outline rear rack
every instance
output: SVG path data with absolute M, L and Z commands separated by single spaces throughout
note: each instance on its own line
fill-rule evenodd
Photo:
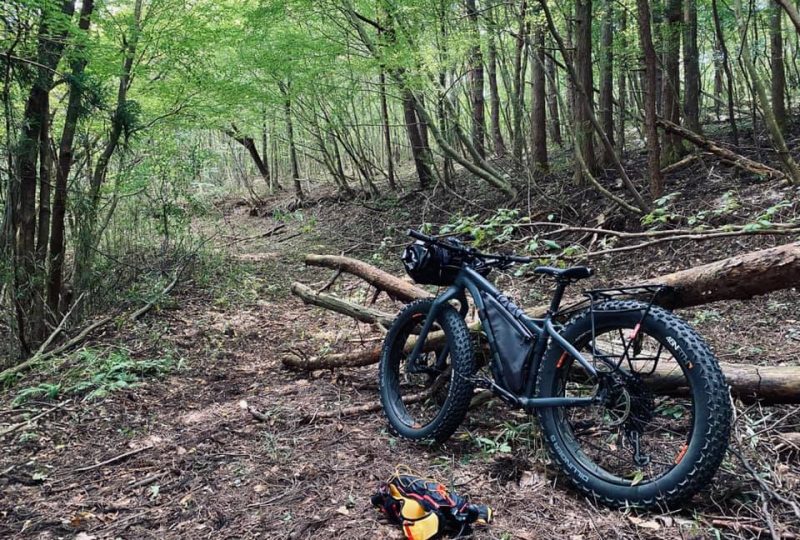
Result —
M 651 295 L 650 304 L 652 304 L 660 293 L 661 293 L 671 288 L 663 284 L 644 285 L 586 290 L 583 294 L 593 302 L 621 297 L 641 297 L 647 295 Z
M 615 371 L 619 368 L 623 361 L 627 361 L 629 368 L 632 372 L 638 370 L 634 367 L 633 360 L 629 354 L 636 338 L 639 337 L 639 330 L 642 324 L 649 314 L 659 294 L 671 287 L 659 284 L 647 285 L 590 290 L 583 293 L 590 301 L 590 311 L 591 315 L 593 359 L 599 359 L 608 365 L 615 363 L 612 359 L 616 358 Z M 641 315 L 638 322 L 633 329 L 621 355 L 605 355 L 597 346 L 597 340 L 594 315 L 596 302 L 617 298 L 627 298 L 643 300 L 649 294 L 649 300 L 644 310 L 640 307 L 616 310 L 617 313 L 640 311 Z M 649 375 L 656 371 L 663 347 L 660 343 Z M 608 309 L 603 311 L 607 313 Z
M 594 312 L 595 304 L 602 301 L 620 298 L 636 299 L 648 302 L 647 311 L 648 312 L 659 296 L 672 290 L 672 287 L 660 284 L 653 285 L 644 285 L 595 289 L 587 290 L 582 293 L 585 298 L 560 309 L 556 315 L 559 321 L 564 322 L 573 315 L 587 308 Z M 619 310 L 619 312 L 624 312 L 629 310 Z
M 631 348 L 639 332 L 640 327 L 649 314 L 660 294 L 670 291 L 672 287 L 660 284 L 644 285 L 595 289 L 584 291 L 584 299 L 559 311 L 557 315 L 561 321 L 580 311 L 588 309 L 591 318 L 592 336 L 591 346 L 593 363 L 600 362 L 616 371 L 623 362 L 627 362 L 632 371 L 640 371 L 634 368 L 633 362 L 643 359 L 638 358 L 634 359 L 630 356 Z M 640 316 L 627 341 L 621 354 L 610 354 L 603 351 L 597 344 L 597 335 L 595 325 L 596 304 L 612 299 L 633 299 L 641 301 L 635 307 L 625 308 L 612 311 L 604 309 L 603 313 L 620 313 L 639 312 Z M 659 344 L 659 348 L 654 358 L 644 359 L 654 361 L 652 371 L 656 369 L 663 348 Z

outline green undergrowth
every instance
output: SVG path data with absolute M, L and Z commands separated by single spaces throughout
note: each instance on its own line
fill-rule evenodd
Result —
M 34 399 L 46 399 L 55 400 L 69 397 L 86 401 L 101 399 L 116 391 L 138 386 L 144 379 L 161 377 L 181 369 L 184 361 L 170 353 L 156 358 L 135 359 L 127 349 L 115 347 L 105 348 L 84 348 L 66 356 L 54 359 L 40 369 L 43 380 L 34 385 L 24 387 L 19 389 L 12 401 L 12 406 L 18 406 Z

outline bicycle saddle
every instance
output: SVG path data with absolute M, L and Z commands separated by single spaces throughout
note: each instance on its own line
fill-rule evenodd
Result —
M 579 266 L 563 269 L 545 266 L 541 266 L 534 269 L 534 274 L 543 274 L 554 277 L 558 280 L 578 280 L 591 277 L 594 273 L 592 269 L 584 266 Z

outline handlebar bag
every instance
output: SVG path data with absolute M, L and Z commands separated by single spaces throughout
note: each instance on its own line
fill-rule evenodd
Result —
M 514 393 L 522 393 L 527 378 L 528 360 L 531 355 L 537 338 L 516 318 L 523 312 L 506 297 L 501 295 L 496 298 L 487 294 L 482 294 L 485 308 L 485 315 L 492 334 L 494 338 L 493 349 L 495 353 L 495 376 L 500 378 L 503 386 Z
M 439 246 L 425 244 L 421 242 L 416 242 L 406 247 L 402 259 L 406 272 L 416 283 L 441 286 L 448 286 L 453 283 L 460 269 L 462 261 L 450 251 Z

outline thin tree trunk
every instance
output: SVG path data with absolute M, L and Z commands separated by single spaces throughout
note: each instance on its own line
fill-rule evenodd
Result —
M 96 163 L 90 181 L 88 197 L 88 207 L 82 221 L 75 261 L 75 273 L 76 291 L 84 292 L 91 281 L 90 271 L 94 260 L 94 249 L 102 232 L 97 230 L 98 213 L 100 209 L 101 188 L 106 179 L 108 168 L 127 124 L 128 106 L 127 96 L 132 82 L 132 72 L 140 36 L 143 0 L 135 0 L 133 19 L 126 45 L 123 50 L 124 58 L 118 86 L 116 104 L 111 120 L 111 128 L 107 143 Z
M 271 175 L 268 165 L 262 158 L 255 143 L 254 139 L 241 133 L 235 124 L 231 124 L 231 129 L 224 132 L 246 149 L 259 173 L 269 189 L 271 189 L 272 185 Z
M 613 45 L 613 28 L 614 16 L 612 0 L 604 0 L 600 44 L 600 93 L 599 97 L 600 121 L 604 131 L 612 145 L 614 144 L 613 93 L 613 64 L 614 60 Z M 603 148 L 602 164 L 606 166 L 613 163 L 614 156 L 608 154 L 608 150 Z
M 516 161 L 521 163 L 524 143 L 522 120 L 524 112 L 523 109 L 523 103 L 525 72 L 523 56 L 529 25 L 526 19 L 528 11 L 526 0 L 522 0 L 519 15 L 519 20 L 518 35 L 516 36 L 513 77 L 512 84 L 512 95 L 511 95 L 513 132 L 512 134 L 513 156 Z
M 384 69 L 382 67 L 379 74 L 380 80 L 380 102 L 383 133 L 383 139 L 386 153 L 388 182 L 390 187 L 393 191 L 397 190 L 395 174 L 394 161 L 392 153 L 391 131 L 386 92 L 386 82 Z
M 39 145 L 39 208 L 37 230 L 36 262 L 38 269 L 43 270 L 46 262 L 49 237 L 50 231 L 51 209 L 51 187 L 53 161 L 50 140 L 50 133 L 49 94 L 46 99 L 47 103 L 45 105 L 47 113 L 44 117 L 40 132 Z
M 438 33 L 439 43 L 438 43 L 440 66 L 438 76 L 437 103 L 437 113 L 439 124 L 443 137 L 450 141 L 453 139 L 452 119 L 448 116 L 445 100 L 448 99 L 445 90 L 447 86 L 447 60 L 448 56 L 447 43 L 447 28 L 446 23 L 448 15 L 448 3 L 444 0 L 438 1 Z M 442 176 L 444 184 L 448 186 L 452 185 L 452 179 L 455 173 L 453 162 L 453 158 L 449 155 L 445 153 L 443 161 Z
M 656 105 L 657 91 L 656 68 L 656 52 L 652 41 L 651 18 L 648 0 L 637 0 L 637 13 L 640 42 L 644 56 L 645 69 L 644 80 L 644 91 L 645 127 L 648 151 L 648 168 L 650 179 L 650 187 L 651 197 L 655 199 L 661 196 L 663 191 L 663 182 L 660 163 L 660 148 L 656 123 Z
M 488 49 L 488 71 L 490 98 L 490 120 L 491 132 L 495 156 L 502 157 L 506 152 L 505 143 L 503 139 L 500 121 L 500 101 L 497 77 L 497 51 L 493 29 L 490 29 Z
M 723 83 L 724 72 L 722 54 L 718 39 L 715 34 L 714 45 L 714 108 L 716 120 L 719 122 L 721 118 L 721 106 L 722 102 L 721 97 L 724 91 L 724 81 Z
M 627 113 L 627 91 L 626 84 L 628 73 L 628 56 L 624 54 L 618 57 L 617 66 L 618 64 L 618 98 L 617 96 L 618 106 L 617 135 L 616 140 L 619 156 L 622 157 L 625 151 L 625 117 Z M 627 9 L 619 9 L 619 25 L 620 47 L 620 51 L 627 51 L 628 44 L 625 38 L 627 27 Z
M 532 75 L 531 126 L 531 164 L 543 172 L 548 170 L 546 115 L 544 48 L 544 32 L 542 28 L 535 28 L 532 33 L 531 53 Z
M 724 37 L 719 15 L 717 0 L 712 0 L 712 11 L 715 27 L 715 31 L 720 49 L 722 53 L 722 62 L 727 81 L 727 93 L 728 113 L 734 144 L 739 146 L 739 139 L 735 116 L 734 105 L 734 95 L 733 76 L 730 64 L 729 54 Z
M 662 95 L 663 102 L 662 113 L 666 119 L 676 124 L 680 124 L 680 44 L 682 15 L 681 0 L 665 0 L 665 20 L 663 40 L 664 47 L 663 58 L 664 71 Z M 682 141 L 672 134 L 667 134 L 664 138 L 664 147 L 661 156 L 662 168 L 677 161 L 683 153 Z
M 592 0 L 576 0 L 576 47 L 574 60 L 579 90 L 576 96 L 575 130 L 576 138 L 575 144 L 576 152 L 582 160 L 591 175 L 596 173 L 597 163 L 594 146 L 591 119 L 593 112 L 593 87 L 592 48 Z M 584 175 L 582 167 L 575 167 L 575 179 L 580 184 L 584 184 Z
M 421 189 L 427 189 L 431 184 L 433 179 L 431 170 L 429 164 L 429 158 L 421 134 L 419 120 L 415 108 L 413 95 L 406 90 L 403 95 L 403 104 L 404 116 L 410 145 Z
M 783 132 L 786 126 L 786 118 L 787 114 L 785 105 L 786 101 L 785 93 L 786 81 L 783 47 L 782 22 L 783 12 L 779 6 L 771 6 L 770 10 L 770 52 L 772 77 L 771 80 L 771 97 L 773 113 L 780 129 Z
M 561 130 L 558 100 L 559 93 L 556 66 L 552 56 L 548 54 L 546 58 L 547 84 L 548 88 L 547 95 L 548 108 L 550 132 L 551 138 L 556 145 L 563 146 L 563 142 Z
M 684 79 L 684 116 L 687 127 L 697 133 L 702 133 L 700 121 L 700 103 L 701 81 L 699 65 L 698 35 L 697 24 L 697 0 L 684 0 L 683 41 Z
M 291 172 L 296 196 L 299 200 L 304 200 L 304 195 L 300 179 L 299 165 L 296 148 L 294 134 L 291 100 L 288 96 L 288 91 L 283 93 L 287 96 L 284 102 L 284 109 L 290 157 Z
M 478 12 L 475 0 L 466 0 L 467 13 L 471 26 L 473 44 L 470 53 L 470 98 L 472 109 L 472 139 L 473 145 L 481 158 L 485 158 L 486 154 L 485 147 L 485 118 L 484 95 L 484 76 L 483 59 L 480 44 L 480 32 L 478 22 Z

